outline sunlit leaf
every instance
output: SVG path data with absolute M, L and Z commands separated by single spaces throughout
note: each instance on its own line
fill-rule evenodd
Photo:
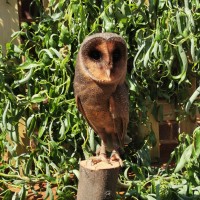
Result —
M 176 173 L 183 169 L 187 163 L 188 162 L 190 161 L 193 149 L 193 144 L 192 144 L 188 146 L 183 153 L 178 163 L 177 164 L 177 165 L 174 171 Z

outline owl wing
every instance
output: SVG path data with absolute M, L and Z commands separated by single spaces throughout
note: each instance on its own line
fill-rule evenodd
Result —
M 109 103 L 111 115 L 113 119 L 114 128 L 116 136 L 117 136 L 117 142 L 120 146 L 123 149 L 125 137 L 127 133 L 127 127 L 129 119 L 129 106 L 128 89 L 125 84 L 121 84 L 123 85 L 119 85 L 116 90 L 110 98 Z
M 76 104 L 78 108 L 78 109 L 82 114 L 85 119 L 91 128 L 93 128 L 93 130 L 97 133 L 98 133 L 95 127 L 95 125 L 94 127 L 90 121 L 89 121 L 85 112 L 82 105 L 80 98 L 76 95 L 75 98 Z

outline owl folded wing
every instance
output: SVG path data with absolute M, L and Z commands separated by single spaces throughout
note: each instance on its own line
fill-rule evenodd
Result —
M 127 135 L 126 130 L 127 132 L 128 118 L 129 118 L 128 113 L 128 106 L 129 108 L 128 101 L 128 95 L 127 91 L 125 92 L 126 89 L 124 85 L 122 86 L 118 87 L 114 94 L 110 97 L 109 102 L 109 107 L 113 121 L 115 132 L 115 133 L 117 136 L 118 142 L 121 148 L 123 148 L 124 144 L 125 136 Z
M 94 125 L 89 121 L 85 112 L 82 105 L 80 98 L 76 95 L 75 98 L 76 104 L 78 108 L 79 112 L 81 112 L 81 113 L 91 128 L 93 128 L 93 130 L 97 133 L 98 133 Z

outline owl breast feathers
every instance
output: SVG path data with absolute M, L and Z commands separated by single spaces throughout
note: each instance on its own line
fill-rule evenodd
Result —
M 125 78 L 127 70 L 127 49 L 126 44 L 122 37 L 113 33 L 99 33 L 88 37 L 83 42 L 78 53 L 75 71 L 74 86 L 75 99 L 79 110 L 90 125 L 99 136 L 104 143 L 107 151 L 117 150 L 119 147 L 123 148 L 125 139 L 127 138 L 126 132 L 129 119 L 129 106 L 128 89 L 125 83 Z

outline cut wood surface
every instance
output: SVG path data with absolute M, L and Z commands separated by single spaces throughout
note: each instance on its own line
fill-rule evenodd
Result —
M 111 161 L 108 163 L 102 161 L 95 164 L 90 160 L 85 160 L 80 162 L 80 176 L 79 180 L 78 189 L 77 200 L 108 200 L 114 200 L 116 195 L 116 189 L 120 165 L 118 161 Z

